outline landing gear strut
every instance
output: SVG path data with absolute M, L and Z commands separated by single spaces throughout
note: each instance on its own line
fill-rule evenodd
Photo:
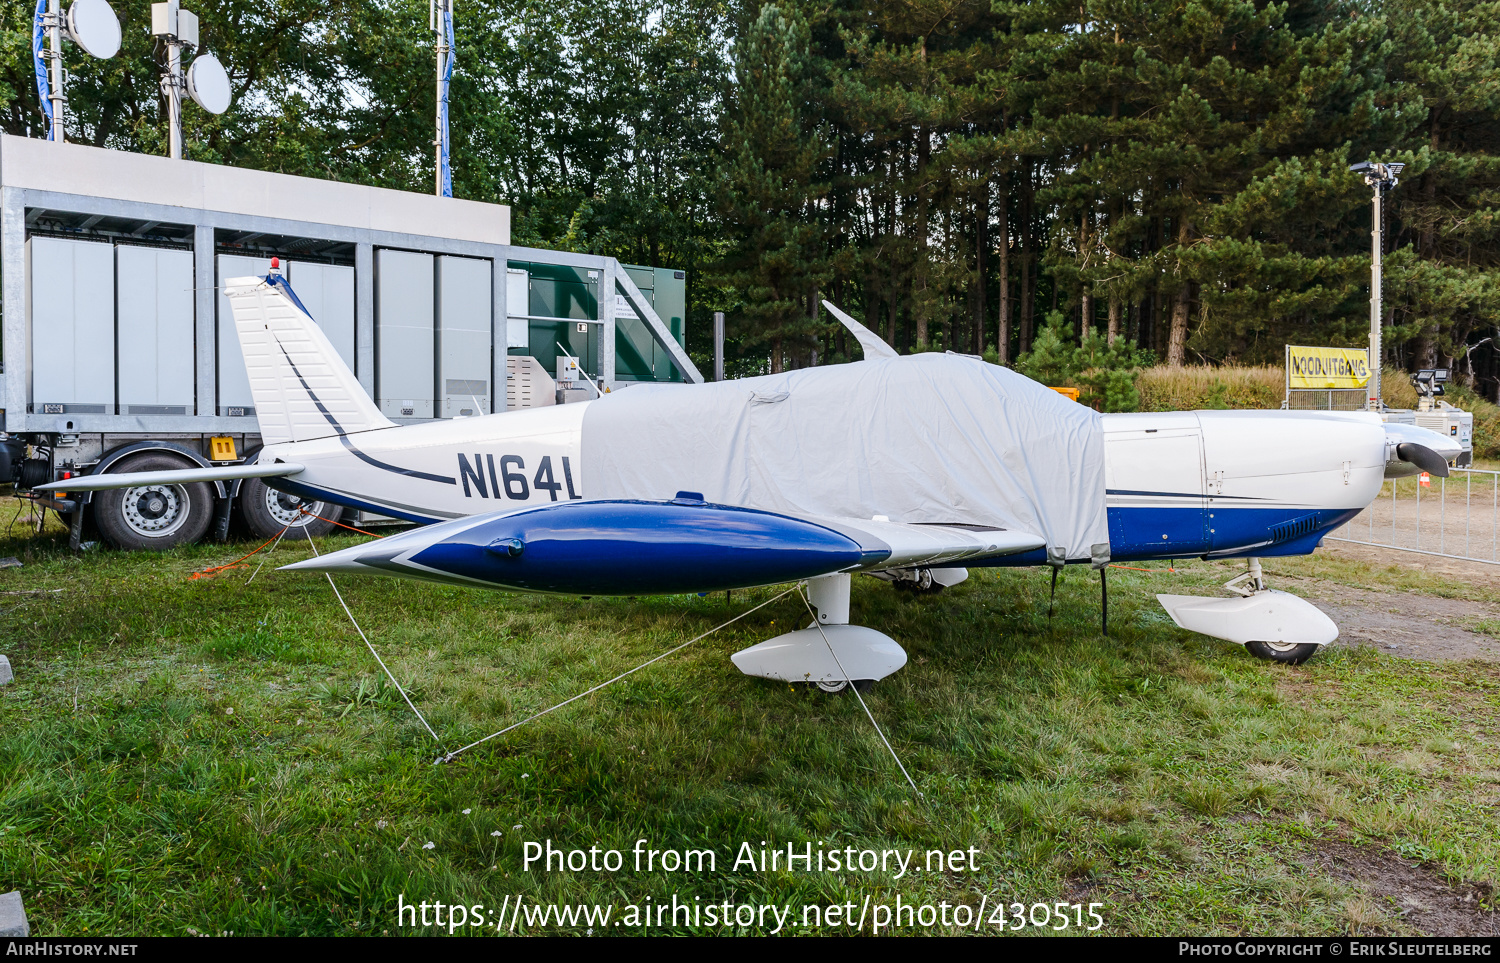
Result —
M 849 624 L 851 575 L 837 574 L 808 580 L 808 600 L 816 612 L 817 622 L 810 627 L 789 632 L 736 653 L 730 658 L 744 674 L 788 682 L 814 683 L 825 692 L 841 692 L 852 682 L 860 689 L 902 668 L 908 660 L 904 649 L 890 637 L 871 628 Z

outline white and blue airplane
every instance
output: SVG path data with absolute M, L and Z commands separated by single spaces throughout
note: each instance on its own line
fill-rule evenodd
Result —
M 379 574 L 469 586 L 591 596 L 709 592 L 806 580 L 816 623 L 736 653 L 732 661 L 747 674 L 837 689 L 890 675 L 907 661 L 900 644 L 874 629 L 850 624 L 850 575 L 864 572 L 919 589 L 957 584 L 971 567 L 1054 565 L 1200 557 L 1249 559 L 1249 571 L 1227 585 L 1235 597 L 1158 596 L 1180 626 L 1241 644 L 1258 657 L 1297 664 L 1337 637 L 1337 627 L 1309 602 L 1265 587 L 1259 558 L 1306 554 L 1375 499 L 1385 479 L 1425 471 L 1444 476 L 1461 449 L 1452 440 L 1422 428 L 1384 424 L 1372 413 L 1212 411 L 1099 415 L 1010 370 L 961 355 L 898 356 L 882 340 L 826 302 L 864 347 L 866 361 L 714 384 L 635 387 L 593 401 L 400 426 L 383 417 L 283 278 L 274 274 L 226 282 L 265 444 L 256 464 L 75 478 L 41 487 L 75 491 L 191 484 L 249 476 L 306 501 L 326 501 L 410 520 L 421 527 L 285 567 L 290 570 Z

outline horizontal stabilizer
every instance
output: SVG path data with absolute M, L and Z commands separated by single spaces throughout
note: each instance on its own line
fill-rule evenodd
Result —
M 55 491 L 74 492 L 107 490 L 158 485 L 182 484 L 253 478 L 279 477 L 293 475 L 305 470 L 303 465 L 290 463 L 270 463 L 266 464 L 228 465 L 215 467 L 119 473 L 104 473 L 73 478 L 33 487 L 33 491 Z

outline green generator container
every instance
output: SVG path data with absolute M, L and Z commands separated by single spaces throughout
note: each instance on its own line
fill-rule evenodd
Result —
M 600 279 L 597 271 L 548 263 L 511 261 L 507 268 L 528 272 L 528 347 L 509 347 L 508 354 L 534 356 L 547 372 L 555 371 L 560 344 L 593 379 L 600 376 L 594 333 L 588 324 L 580 331 L 578 321 L 595 322 L 599 320 Z M 615 376 L 618 381 L 651 382 L 681 382 L 686 379 L 648 327 L 633 315 L 616 319 Z M 680 346 L 684 344 L 685 318 L 685 272 L 669 269 L 622 265 Z
M 683 382 L 683 374 L 645 324 L 633 316 L 616 320 L 616 379 L 623 381 L 656 382 Z M 685 272 L 668 269 L 622 265 L 680 346 L 685 346 Z

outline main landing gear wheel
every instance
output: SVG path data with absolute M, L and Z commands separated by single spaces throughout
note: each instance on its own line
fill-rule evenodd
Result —
M 208 483 L 196 482 L 187 484 L 151 485 L 98 492 L 92 503 L 95 523 L 104 539 L 118 549 L 159 551 L 198 541 L 206 533 L 213 514 L 214 488 Z M 198 467 L 182 459 L 160 453 L 145 453 L 123 459 L 111 467 L 111 472 L 125 473 Z
M 933 594 L 943 591 L 946 586 L 935 580 L 931 569 L 927 568 L 911 570 L 910 577 L 896 579 L 892 584 L 899 591 L 903 591 L 915 594 Z
M 242 482 L 237 500 L 241 517 L 250 534 L 261 540 L 272 538 L 286 528 L 285 539 L 292 540 L 324 536 L 333 530 L 335 521 L 340 520 L 343 507 L 324 501 L 308 501 L 270 487 L 263 480 L 252 478 Z
M 1320 646 L 1314 643 L 1297 643 L 1250 641 L 1245 643 L 1245 649 L 1252 655 L 1259 658 L 1291 665 L 1300 665 L 1317 652 Z
M 842 680 L 834 682 L 817 682 L 813 684 L 820 691 L 826 694 L 832 695 L 844 693 L 850 686 L 849 681 Z M 872 679 L 859 679 L 852 682 L 853 688 L 862 694 L 870 692 L 876 681 Z

